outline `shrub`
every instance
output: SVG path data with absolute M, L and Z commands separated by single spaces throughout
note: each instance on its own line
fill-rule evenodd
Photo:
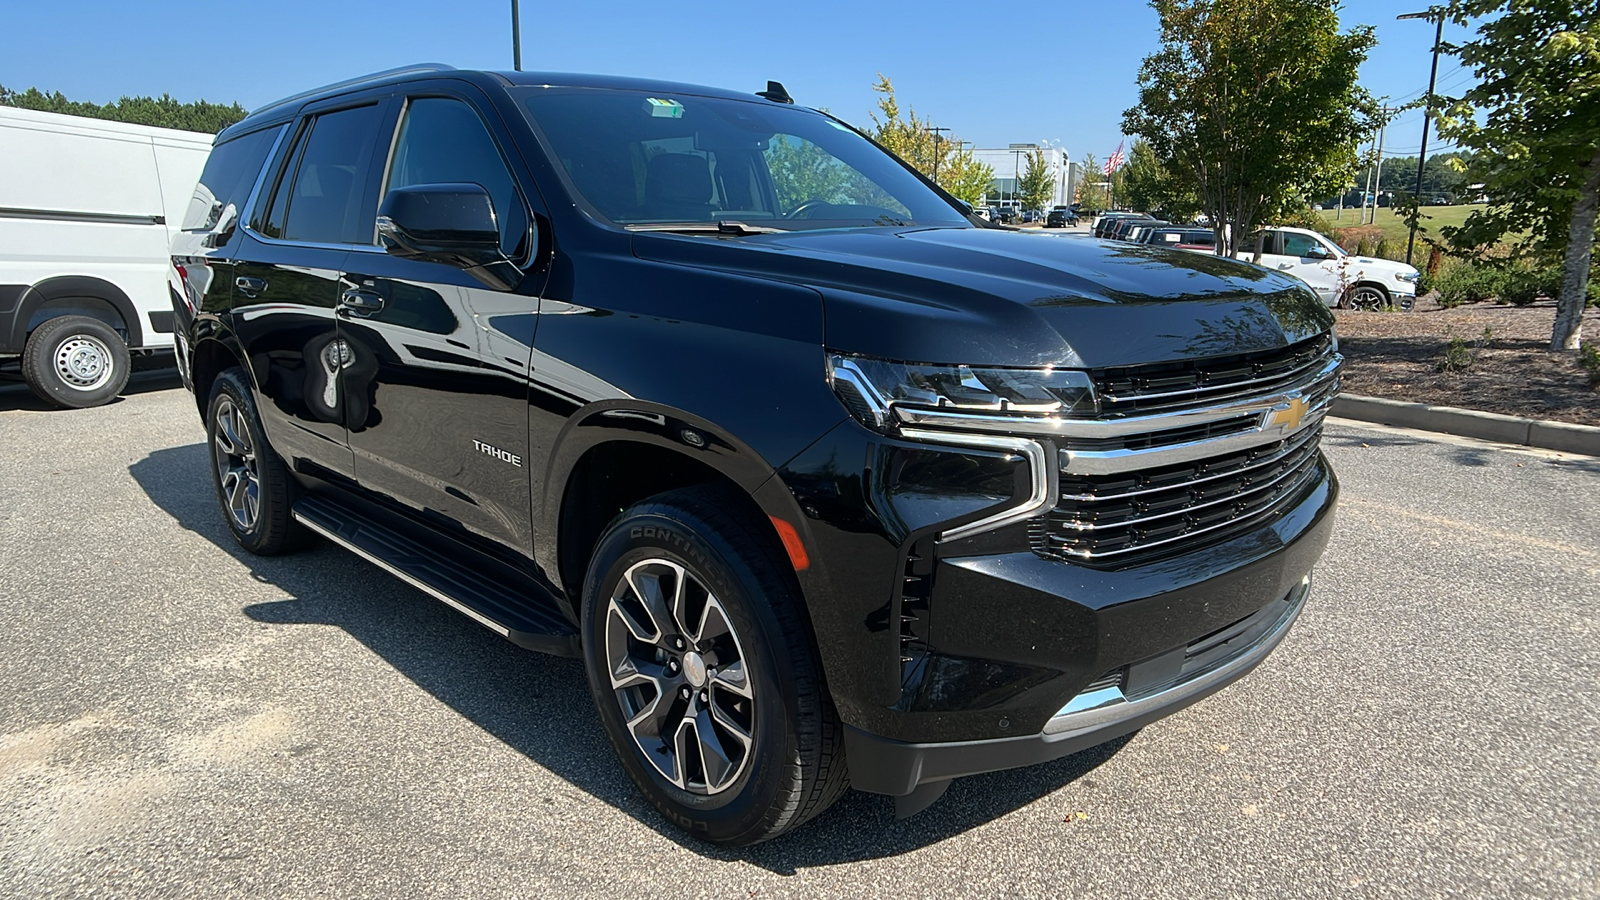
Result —
M 1370 255 L 1383 259 L 1395 259 L 1396 248 L 1385 235 L 1379 238 Z
M 1367 234 L 1362 234 L 1353 253 L 1356 256 L 1370 257 L 1374 255 L 1373 251 L 1374 247 L 1371 236 Z
M 1600 347 L 1594 343 L 1585 341 L 1580 344 L 1579 359 L 1580 364 L 1587 373 L 1591 389 L 1600 390 Z
M 1506 274 L 1504 270 L 1479 262 L 1460 262 L 1442 269 L 1432 286 L 1439 291 L 1438 301 L 1441 307 L 1452 308 L 1468 303 L 1479 302 L 1500 296 L 1506 280 Z
M 1493 338 L 1492 329 L 1486 326 L 1480 335 L 1469 342 L 1459 337 L 1452 336 L 1436 367 L 1439 372 L 1450 374 L 1456 374 L 1467 370 L 1476 362 L 1480 352 L 1488 347 Z
M 1520 307 L 1529 305 L 1536 301 L 1544 291 L 1546 279 L 1546 271 L 1527 265 L 1516 265 L 1505 271 L 1498 299 L 1505 303 Z

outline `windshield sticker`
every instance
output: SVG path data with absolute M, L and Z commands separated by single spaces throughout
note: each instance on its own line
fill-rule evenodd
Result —
M 679 118 L 683 117 L 684 107 L 678 100 L 649 98 L 645 101 L 646 109 L 652 117 Z

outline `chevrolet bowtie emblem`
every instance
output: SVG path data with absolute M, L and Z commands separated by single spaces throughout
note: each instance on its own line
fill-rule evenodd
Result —
M 1261 430 L 1270 430 L 1276 427 L 1282 434 L 1288 435 L 1298 430 L 1310 407 L 1302 397 L 1297 395 L 1289 397 L 1287 402 L 1269 411 Z

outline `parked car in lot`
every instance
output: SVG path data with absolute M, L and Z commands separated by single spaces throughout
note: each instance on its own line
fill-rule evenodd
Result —
M 129 378 L 132 353 L 171 352 L 173 320 L 167 289 L 168 247 L 181 222 L 196 222 L 215 212 L 208 206 L 190 206 L 190 192 L 210 151 L 211 135 L 0 106 L 0 365 L 17 367 L 34 394 L 57 407 L 82 408 L 108 403 L 120 393 Z
M 991 220 L 1004 224 L 1018 224 L 1018 212 L 1016 208 L 1011 206 L 999 206 L 997 207 L 991 207 Z
M 186 223 L 171 257 L 184 374 L 206 428 L 206 463 L 226 528 L 252 554 L 288 553 L 313 534 L 354 552 L 520 646 L 582 659 L 601 725 L 628 775 L 664 817 L 703 840 L 742 845 L 782 834 L 826 809 L 848 786 L 894 796 L 902 816 L 932 804 L 955 777 L 1052 760 L 1136 729 L 1240 679 L 1280 642 L 1308 600 L 1311 571 L 1331 532 L 1337 485 L 1318 444 L 1341 364 L 1328 311 L 1295 280 L 1238 262 L 980 227 L 916 173 L 825 113 L 796 106 L 779 84 L 755 94 L 612 76 L 466 72 L 426 65 L 356 79 L 273 103 L 221 134 L 195 192 L 228 213 Z M 790 163 L 796 150 L 853 176 L 818 196 Z M 539 716 L 537 697 L 509 715 Z
M 1419 271 L 1412 266 L 1387 259 L 1353 256 L 1326 237 L 1312 230 L 1290 227 L 1272 227 L 1261 232 L 1263 250 L 1260 264 L 1290 274 L 1306 283 L 1327 306 L 1366 310 L 1389 308 L 1408 310 L 1414 307 Z M 1251 237 L 1239 244 L 1238 258 L 1254 259 L 1255 238 Z M 1201 248 L 1186 248 L 1212 253 L 1212 246 Z
M 1077 214 L 1068 207 L 1056 206 L 1051 209 L 1044 224 L 1048 228 L 1077 226 L 1080 220 Z
M 1163 226 L 1154 228 L 1145 237 L 1144 243 L 1186 250 L 1202 250 L 1209 253 L 1214 252 L 1215 236 L 1211 230 L 1205 229 Z
M 1105 212 L 1095 221 L 1094 232 L 1096 237 L 1109 237 L 1112 229 L 1123 220 L 1131 218 L 1145 218 L 1144 214 L 1120 211 Z

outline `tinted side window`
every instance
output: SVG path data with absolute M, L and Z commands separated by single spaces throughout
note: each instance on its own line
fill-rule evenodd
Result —
M 324 114 L 315 119 L 296 161 L 292 163 L 292 181 L 279 188 L 279 195 L 287 197 L 281 234 L 285 239 L 310 242 L 339 243 L 356 240 L 363 187 L 362 174 L 372 149 L 371 141 L 379 118 L 378 106 L 366 106 Z M 274 210 L 280 205 L 275 199 Z
M 231 203 L 235 216 L 244 205 L 275 139 L 282 130 L 282 126 L 257 131 L 216 146 L 211 152 L 185 212 L 181 228 L 187 231 L 205 231 L 216 227 L 222 222 L 224 210 Z
M 463 101 L 445 98 L 420 98 L 411 100 L 404 115 L 390 165 L 385 192 L 418 184 L 474 183 L 488 191 L 501 227 L 502 246 L 508 256 L 517 257 L 528 230 L 527 213 L 512 177 L 494 141 L 476 112 Z M 372 242 L 375 237 L 374 222 L 364 223 L 363 242 Z

